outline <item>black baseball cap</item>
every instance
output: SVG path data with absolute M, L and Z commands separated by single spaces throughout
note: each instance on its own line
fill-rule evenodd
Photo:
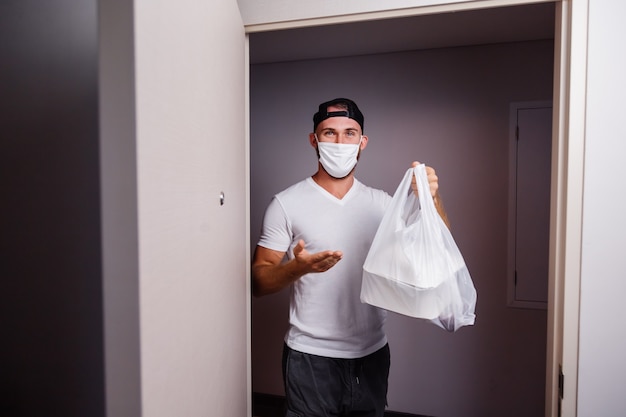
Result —
M 318 111 L 313 117 L 314 127 L 314 131 L 321 122 L 331 117 L 348 117 L 358 122 L 363 132 L 364 128 L 364 117 L 355 102 L 349 99 L 343 98 L 337 98 L 320 104 Z M 327 112 L 328 107 L 334 106 L 337 105 L 343 105 L 348 108 L 345 110 Z

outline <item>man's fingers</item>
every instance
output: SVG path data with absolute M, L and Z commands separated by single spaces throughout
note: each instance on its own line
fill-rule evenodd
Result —
M 331 268 L 342 259 L 343 255 L 342 251 L 326 251 L 310 254 L 305 249 L 305 242 L 300 239 L 292 251 L 297 260 L 304 265 L 307 265 L 306 268 L 313 272 L 323 272 Z
M 293 252 L 294 256 L 297 256 L 304 250 L 305 244 L 303 240 L 299 240 L 296 246 L 294 247 Z
M 436 197 L 438 189 L 438 177 L 436 173 L 435 169 L 429 166 L 425 167 L 431 195 L 434 197 Z M 417 197 L 418 194 L 417 186 L 415 176 L 412 177 L 411 188 Z M 419 160 L 412 163 L 413 168 L 420 164 Z
M 333 252 L 325 252 L 317 254 L 314 262 L 313 266 L 318 272 L 323 272 L 331 268 L 336 264 L 342 259 L 342 252 L 338 251 Z
M 427 171 L 428 175 L 427 174 L 430 189 L 431 193 L 432 196 L 435 197 L 438 189 L 438 176 L 437 176 L 435 171 L 433 168 L 427 167 Z
M 328 257 L 317 263 L 319 270 L 319 271 L 323 272 L 328 270 L 334 266 L 339 262 L 341 258 L 329 257 Z

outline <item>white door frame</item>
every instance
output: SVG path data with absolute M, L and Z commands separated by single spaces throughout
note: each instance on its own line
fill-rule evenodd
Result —
M 587 24 L 588 0 L 556 0 L 555 45 L 553 109 L 553 141 L 551 185 L 550 271 L 549 278 L 545 417 L 556 417 L 560 409 L 563 416 L 575 416 L 577 407 L 579 308 L 583 183 L 583 166 L 585 131 L 585 117 L 587 50 Z M 268 31 L 402 17 L 548 2 L 550 0 L 481 0 L 460 3 L 425 6 L 385 11 L 248 25 L 244 28 L 247 34 Z M 561 401 L 558 386 L 560 368 L 566 377 Z
M 582 251 L 582 223 L 586 103 L 588 0 L 563 0 L 557 4 L 555 39 L 554 119 L 552 173 L 551 214 L 550 273 L 549 289 L 546 416 L 558 416 L 559 397 L 562 396 L 560 414 L 564 416 L 576 416 L 577 410 L 579 323 L 581 265 Z M 559 365 L 561 365 L 565 380 L 561 396 L 558 391 Z

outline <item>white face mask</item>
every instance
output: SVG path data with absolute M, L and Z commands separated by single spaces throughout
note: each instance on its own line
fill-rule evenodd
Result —
M 361 141 L 357 144 L 349 144 L 329 142 L 319 142 L 316 135 L 319 157 L 319 161 L 328 174 L 335 178 L 341 179 L 347 176 L 355 166 L 357 162 L 357 157 L 359 152 Z

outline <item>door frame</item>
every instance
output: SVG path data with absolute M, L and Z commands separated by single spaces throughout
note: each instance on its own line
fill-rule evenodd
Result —
M 587 49 L 587 30 L 588 0 L 479 0 L 459 3 L 417 6 L 411 8 L 306 19 L 245 25 L 246 36 L 253 33 L 326 25 L 474 10 L 548 2 L 555 3 L 555 32 L 551 189 L 550 245 L 547 334 L 545 416 L 554 417 L 559 415 L 576 416 L 577 406 L 580 273 L 582 234 L 583 160 L 584 156 Z M 567 383 L 561 383 L 566 378 Z

